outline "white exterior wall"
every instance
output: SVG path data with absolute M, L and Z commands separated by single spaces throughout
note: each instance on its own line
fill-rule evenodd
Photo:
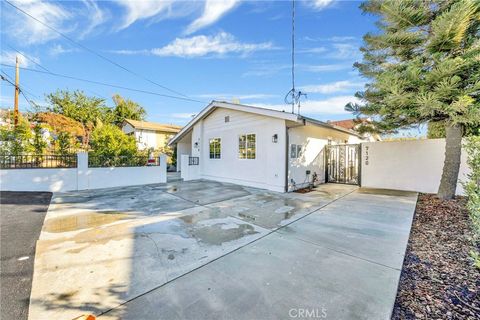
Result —
M 183 160 L 182 154 L 183 155 L 185 155 L 190 156 L 191 152 L 191 141 L 185 141 L 183 140 L 177 143 L 177 168 L 176 166 L 177 172 L 180 171 L 181 171 Z
M 149 130 L 138 129 L 136 130 L 135 131 L 135 140 L 136 138 L 138 148 L 142 150 L 151 148 L 156 149 L 158 148 L 157 143 L 157 136 L 155 131 Z
M 134 167 L 89 168 L 88 167 L 88 157 L 86 153 L 78 153 L 78 168 L 26 169 L 12 169 L 0 170 L 0 191 L 42 191 L 59 192 L 114 187 L 132 185 L 137 185 L 159 183 L 166 183 L 167 179 L 166 174 L 166 155 L 160 155 L 160 166 Z
M 289 186 L 289 190 L 293 190 L 308 186 L 312 181 L 314 171 L 317 175 L 317 183 L 325 183 L 325 148 L 330 138 L 333 144 L 342 144 L 346 142 L 351 143 L 358 143 L 361 141 L 358 137 L 337 131 L 308 124 L 305 126 L 294 127 L 289 129 L 289 148 L 288 152 L 289 166 L 289 174 L 288 178 Z M 302 145 L 302 155 L 298 158 L 291 158 L 290 150 L 291 144 Z M 311 174 L 307 176 L 306 171 L 310 170 Z
M 371 142 L 362 144 L 361 187 L 383 188 L 387 189 L 404 190 L 431 193 L 437 193 L 440 182 L 443 168 L 445 153 L 445 139 L 429 139 L 427 140 L 401 141 L 395 142 Z M 464 192 L 460 181 L 465 181 L 469 171 L 466 152 L 462 150 L 462 159 L 457 187 L 457 194 L 463 194 Z
M 234 110 L 219 108 L 194 126 L 192 132 L 192 156 L 200 156 L 200 162 L 199 174 L 201 178 L 239 184 L 283 192 L 285 183 L 285 120 Z M 238 159 L 238 140 L 240 134 L 256 134 L 256 159 Z M 213 138 L 221 138 L 221 159 L 209 159 L 209 141 Z M 272 142 L 272 137 L 276 133 L 278 138 L 277 144 Z M 231 120 L 225 124 L 225 116 L 229 116 Z M 198 142 L 199 148 L 195 148 L 194 143 Z
M 200 178 L 199 172 L 200 166 L 198 165 L 189 165 L 189 155 L 181 155 L 181 164 L 182 162 L 181 169 L 181 178 L 185 181 L 195 180 Z

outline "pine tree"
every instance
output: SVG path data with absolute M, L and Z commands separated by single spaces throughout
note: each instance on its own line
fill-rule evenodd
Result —
M 361 9 L 366 13 L 377 15 L 380 19 L 377 23 L 378 32 L 364 35 L 363 61 L 355 64 L 360 73 L 369 80 L 364 91 L 355 94 L 365 103 L 360 105 L 348 104 L 345 109 L 356 113 L 372 116 L 375 120 L 373 125 L 363 127 L 363 131 L 394 132 L 400 128 L 406 128 L 431 121 L 444 123 L 446 135 L 445 159 L 438 197 L 448 199 L 454 197 L 458 176 L 461 154 L 461 144 L 465 126 L 479 126 L 480 119 L 480 0 L 442 0 L 372 0 L 362 4 Z

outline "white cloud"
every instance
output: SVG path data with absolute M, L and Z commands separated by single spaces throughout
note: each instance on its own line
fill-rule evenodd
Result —
M 308 5 L 308 6 L 313 8 L 316 10 L 322 10 L 328 7 L 333 4 L 334 1 L 332 0 L 308 0 L 304 2 Z
M 49 50 L 49 54 L 53 56 L 57 56 L 63 54 L 69 53 L 76 52 L 79 50 L 75 48 L 66 48 L 64 47 L 60 44 L 54 44 Z
M 205 0 L 204 10 L 201 16 L 195 20 L 186 28 L 185 33 L 190 34 L 195 32 L 203 28 L 216 22 L 217 21 L 228 12 L 234 8 L 239 2 L 238 0 Z
M 352 68 L 352 65 L 348 64 L 328 64 L 324 65 L 299 65 L 298 68 L 304 71 L 311 72 L 328 72 L 344 70 Z
M 129 55 L 138 54 L 150 54 L 160 56 L 170 56 L 190 58 L 195 57 L 199 57 L 211 55 L 223 55 L 231 53 L 243 54 L 243 55 L 251 53 L 256 51 L 276 49 L 271 42 L 255 43 L 244 43 L 240 42 L 231 34 L 225 32 L 221 32 L 214 36 L 199 35 L 187 38 L 177 38 L 169 44 L 163 47 L 146 50 L 114 50 L 113 53 Z
M 301 103 L 300 113 L 306 115 L 313 115 L 317 116 L 322 115 L 328 116 L 337 115 L 350 115 L 352 114 L 344 110 L 345 105 L 350 102 L 359 103 L 359 99 L 352 96 L 339 96 L 321 100 L 306 100 Z M 267 104 L 257 103 L 252 105 L 265 108 L 273 109 L 281 111 L 283 110 L 287 111 L 291 110 L 291 106 L 284 104 L 277 105 L 271 104 Z
M 23 44 L 29 44 L 44 43 L 50 40 L 58 38 L 58 34 L 40 23 L 23 14 L 12 7 L 8 6 L 8 10 L 4 10 L 2 25 L 8 26 L 5 32 L 9 34 L 14 34 L 16 39 L 21 39 Z M 14 5 L 20 8 L 26 12 L 34 16 L 39 20 L 58 30 L 65 30 L 64 23 L 73 16 L 61 6 L 52 2 L 48 2 L 39 0 L 25 0 L 23 1 L 12 1 Z
M 302 86 L 299 88 L 307 93 L 317 93 L 328 94 L 342 92 L 358 88 L 361 88 L 364 84 L 360 82 L 354 82 L 347 80 L 343 81 L 339 81 L 330 83 L 315 85 Z
M 155 0 L 143 1 L 121 0 L 117 0 L 117 3 L 121 5 L 126 10 L 126 14 L 123 18 L 118 30 L 125 29 L 138 20 L 141 20 L 151 18 L 161 14 L 168 15 L 174 1 L 168 0 Z
M 339 59 L 353 59 L 357 58 L 360 54 L 360 52 L 358 48 L 358 46 L 347 43 L 335 43 L 334 42 L 333 47 L 335 51 L 330 54 L 331 59 L 332 58 Z
M 322 53 L 327 51 L 327 48 L 325 47 L 315 47 L 313 48 L 309 48 L 296 50 L 298 54 L 299 53 Z
M 105 11 L 101 10 L 97 3 L 92 0 L 81 0 L 85 6 L 87 10 L 85 14 L 88 18 L 88 26 L 84 27 L 79 37 L 83 38 L 92 32 L 97 27 L 102 24 L 106 21 L 108 17 Z
M 2 51 L 0 58 L 1 63 L 2 63 L 10 65 L 15 65 L 16 61 L 16 57 L 18 56 L 19 60 L 19 65 L 22 67 L 29 67 L 31 66 L 33 62 L 29 61 L 25 56 L 23 52 L 21 50 L 19 53 L 14 51 Z M 40 61 L 37 57 L 33 57 L 29 54 L 28 57 L 37 63 L 40 63 Z

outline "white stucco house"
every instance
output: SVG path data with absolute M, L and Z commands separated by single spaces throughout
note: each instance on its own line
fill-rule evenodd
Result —
M 177 170 L 182 171 L 181 175 L 185 180 L 204 179 L 226 182 L 283 192 L 295 190 L 309 185 L 316 176 L 316 183 L 325 183 L 325 146 L 337 144 L 351 144 L 367 140 L 358 133 L 345 128 L 299 115 L 280 111 L 226 102 L 212 101 L 170 140 L 169 145 L 177 145 Z
M 165 147 L 171 137 L 179 132 L 182 126 L 180 126 L 169 124 L 164 124 L 145 121 L 140 121 L 128 119 L 125 119 L 122 125 L 122 131 L 126 134 L 134 136 L 138 147 L 141 150 L 148 149 L 152 149 L 156 150 Z

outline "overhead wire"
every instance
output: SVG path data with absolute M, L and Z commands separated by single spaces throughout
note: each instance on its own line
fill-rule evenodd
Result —
M 32 103 L 27 97 L 23 91 L 20 87 L 21 86 L 18 86 L 18 90 L 19 92 L 22 96 L 32 108 L 33 109 L 37 108 L 32 104 Z M 10 84 L 16 88 L 17 86 L 7 78 L 1 75 L 0 74 L 1 79 L 8 82 Z M 3 73 L 8 77 L 9 77 L 8 74 L 6 74 L 2 69 L 2 73 Z
M 127 87 L 119 85 L 96 81 L 67 75 L 52 72 L 48 72 L 24 67 L 19 67 L 19 69 L 27 71 L 59 77 L 80 81 L 94 84 L 112 87 L 120 89 L 148 94 L 169 98 L 174 99 L 205 104 L 206 102 L 200 100 L 170 95 L 160 93 L 146 90 Z M 15 66 L 7 64 L 1 63 L 0 64 L 2 66 L 11 68 L 15 68 Z
M 78 42 L 44 22 L 7 0 L 3 1 L 20 12 L 41 24 L 51 30 L 55 32 L 67 40 L 75 45 L 108 62 L 125 71 L 159 87 L 165 90 L 169 91 L 185 98 L 190 98 L 184 94 L 156 82 L 134 71 L 129 69 L 114 61 L 101 54 L 90 48 Z

